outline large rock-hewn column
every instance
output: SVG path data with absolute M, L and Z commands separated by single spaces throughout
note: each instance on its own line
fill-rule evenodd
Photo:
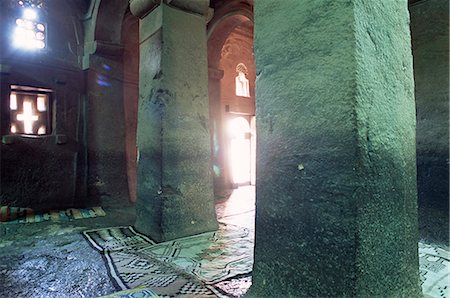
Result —
M 257 297 L 346 297 L 417 297 L 420 293 L 418 270 L 415 147 L 415 115 L 412 62 L 407 5 L 407 0 L 387 1 L 358 0 L 338 1 L 283 1 L 257 0 L 255 4 L 255 51 L 257 70 L 256 95 L 257 117 L 257 199 L 255 253 L 253 284 L 248 296 Z
M 153 1 L 135 0 L 131 2 L 131 11 L 141 18 L 140 27 L 140 65 L 138 127 L 137 136 L 138 158 L 137 217 L 136 228 L 157 241 L 163 241 L 213 230 L 217 228 L 214 206 L 213 185 L 211 169 L 208 112 L 208 86 L 205 14 L 208 10 L 208 1 L 194 1 L 192 7 L 181 1 L 166 1 L 177 7 Z

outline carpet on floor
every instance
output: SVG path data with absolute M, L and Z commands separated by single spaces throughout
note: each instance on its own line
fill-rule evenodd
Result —
M 103 296 L 100 297 L 102 298 L 160 298 L 160 296 L 156 295 L 152 290 L 144 287 L 137 287 L 139 288 L 130 289 L 117 292 L 109 295 Z
M 110 276 L 118 289 L 129 289 L 141 286 L 150 287 L 159 297 L 182 297 L 181 295 L 201 294 L 208 298 L 208 295 L 223 296 L 223 292 L 214 287 L 215 284 L 239 275 L 251 273 L 253 261 L 253 234 L 248 229 L 232 225 L 221 224 L 218 231 L 182 238 L 157 244 L 149 238 L 137 232 L 131 227 L 118 227 L 85 231 L 82 233 L 90 244 L 101 253 L 107 265 Z
M 420 275 L 422 286 L 422 291 L 425 298 L 437 297 L 442 298 L 450 298 L 450 251 L 431 245 L 419 242 L 419 263 Z
M 100 207 L 94 207 L 87 209 L 82 209 L 72 208 L 65 210 L 54 210 L 47 212 L 39 213 L 35 213 L 33 209 L 25 208 L 14 207 L 4 206 L 0 206 L 0 223 L 3 224 L 34 223 L 37 223 L 47 221 L 70 221 L 80 219 L 88 218 L 101 217 L 106 216 L 105 211 Z

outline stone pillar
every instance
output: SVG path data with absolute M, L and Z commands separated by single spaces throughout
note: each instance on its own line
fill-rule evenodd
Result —
M 413 90 L 413 75 L 407 1 L 383 1 L 361 0 L 337 1 L 281 1 L 255 0 L 255 47 L 257 71 L 256 94 L 257 124 L 257 171 L 255 257 L 252 287 L 248 293 L 249 297 L 377 297 L 418 297 L 420 293 L 418 269 L 415 146 L 415 110 Z
M 209 102 L 211 141 L 213 162 L 214 182 L 214 190 L 216 195 L 220 195 L 227 189 L 231 187 L 227 173 L 225 163 L 225 153 L 223 131 L 223 123 L 221 105 L 221 94 L 220 81 L 223 77 L 224 71 L 217 68 L 209 67 L 208 72 L 209 84 L 208 82 L 209 92 Z
M 116 61 L 122 56 L 122 48 L 118 45 L 106 44 L 100 41 L 96 41 L 91 53 L 84 60 L 89 62 L 89 67 L 86 71 L 87 119 L 88 181 L 88 190 L 90 197 L 96 200 L 120 203 L 128 201 L 128 189 L 126 172 L 125 127 L 123 96 L 123 69 L 122 64 Z
M 178 1 L 172 1 L 170 6 L 164 3 L 156 5 L 151 2 L 135 0 L 131 4 L 131 11 L 141 18 L 140 25 L 140 88 L 137 137 L 138 159 L 137 216 L 136 228 L 157 241 L 164 241 L 217 229 L 218 225 L 215 217 L 208 113 L 208 77 L 206 39 L 206 22 L 205 15 L 208 10 L 209 1 L 196 1 L 192 8 L 181 0 L 182 5 L 177 6 Z M 148 4 L 147 8 L 143 9 L 143 4 Z M 134 11 L 134 5 L 140 9 Z M 203 2 L 205 6 L 198 6 Z
M 439 241 L 446 244 L 450 242 L 449 221 L 449 102 L 449 2 L 440 0 L 419 1 L 410 6 L 412 43 L 413 47 L 415 88 L 417 119 L 417 157 L 419 220 L 421 229 L 419 237 L 435 242 Z

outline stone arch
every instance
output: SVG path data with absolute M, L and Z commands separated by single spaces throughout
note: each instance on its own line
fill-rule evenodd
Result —
M 89 52 L 93 53 L 100 48 L 110 52 L 114 49 L 113 45 L 120 46 L 122 31 L 122 24 L 123 18 L 129 6 L 128 1 L 122 0 L 111 0 L 107 1 L 103 0 L 93 0 L 90 5 L 83 19 L 85 23 L 86 33 L 85 42 Z M 114 50 L 116 51 L 120 50 L 120 47 Z
M 127 1 L 122 0 L 104 1 L 100 1 L 97 17 L 97 20 L 95 30 L 95 39 L 115 44 L 120 44 L 121 40 L 122 26 L 122 21 L 125 14 L 129 5 Z
M 217 67 L 220 60 L 220 56 L 223 45 L 230 33 L 239 25 L 249 21 L 253 24 L 253 1 L 243 0 L 235 0 L 226 3 L 215 10 L 214 16 L 208 24 L 208 63 L 210 67 Z

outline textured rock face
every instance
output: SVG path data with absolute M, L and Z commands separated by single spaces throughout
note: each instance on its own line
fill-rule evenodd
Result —
M 205 19 L 200 16 L 184 12 L 162 4 L 141 21 L 140 93 L 137 138 L 138 150 L 138 175 L 137 228 L 157 241 L 163 241 L 217 229 L 217 224 L 215 217 L 212 176 L 211 171 L 208 120 L 207 75 Z
M 2 197 L 0 200 L 0 205 L 9 206 L 22 206 L 32 208 L 35 210 L 69 207 L 82 204 L 75 200 L 76 184 L 76 179 L 74 171 L 70 170 L 77 164 L 76 143 L 72 141 L 58 146 L 55 139 L 58 137 L 50 136 L 38 138 L 15 137 L 12 144 L 7 145 L 3 144 L 2 155 L 6 157 L 2 161 L 3 172 L 8 174 L 2 179 Z
M 449 240 L 449 170 L 448 166 L 449 150 L 449 50 L 449 2 L 442 0 L 430 0 L 420 2 L 410 7 L 411 19 L 411 28 L 414 62 L 415 92 L 417 111 L 417 157 L 419 212 L 420 216 L 421 238 L 448 244 Z M 436 221 L 437 217 L 442 220 Z
M 89 194 L 92 198 L 97 200 L 102 198 L 110 197 L 115 199 L 119 202 L 128 200 L 126 169 L 125 146 L 125 127 L 123 97 L 122 65 L 110 59 L 94 55 L 90 56 L 90 67 L 87 73 L 87 114 L 89 118 L 87 122 L 88 155 L 89 157 L 88 164 L 89 168 L 88 175 L 88 188 Z
M 365 1 L 354 1 L 356 40 L 357 75 L 356 80 L 356 126 L 358 137 L 358 152 L 357 161 L 360 185 L 355 194 L 357 198 L 357 284 L 356 292 L 362 296 L 405 296 L 414 297 L 420 294 L 418 271 L 417 243 L 418 239 L 417 222 L 417 209 L 415 135 L 415 112 L 413 71 L 409 24 L 409 17 L 406 1 L 395 1 L 377 2 Z
M 257 69 L 256 94 L 257 126 L 257 200 L 255 262 L 250 296 L 322 296 L 418 296 L 420 292 L 418 274 L 417 243 L 417 223 L 415 153 L 415 112 L 413 92 L 412 63 L 406 1 L 391 1 L 379 2 L 358 0 L 329 2 L 315 1 L 262 1 L 255 2 L 255 52 Z

